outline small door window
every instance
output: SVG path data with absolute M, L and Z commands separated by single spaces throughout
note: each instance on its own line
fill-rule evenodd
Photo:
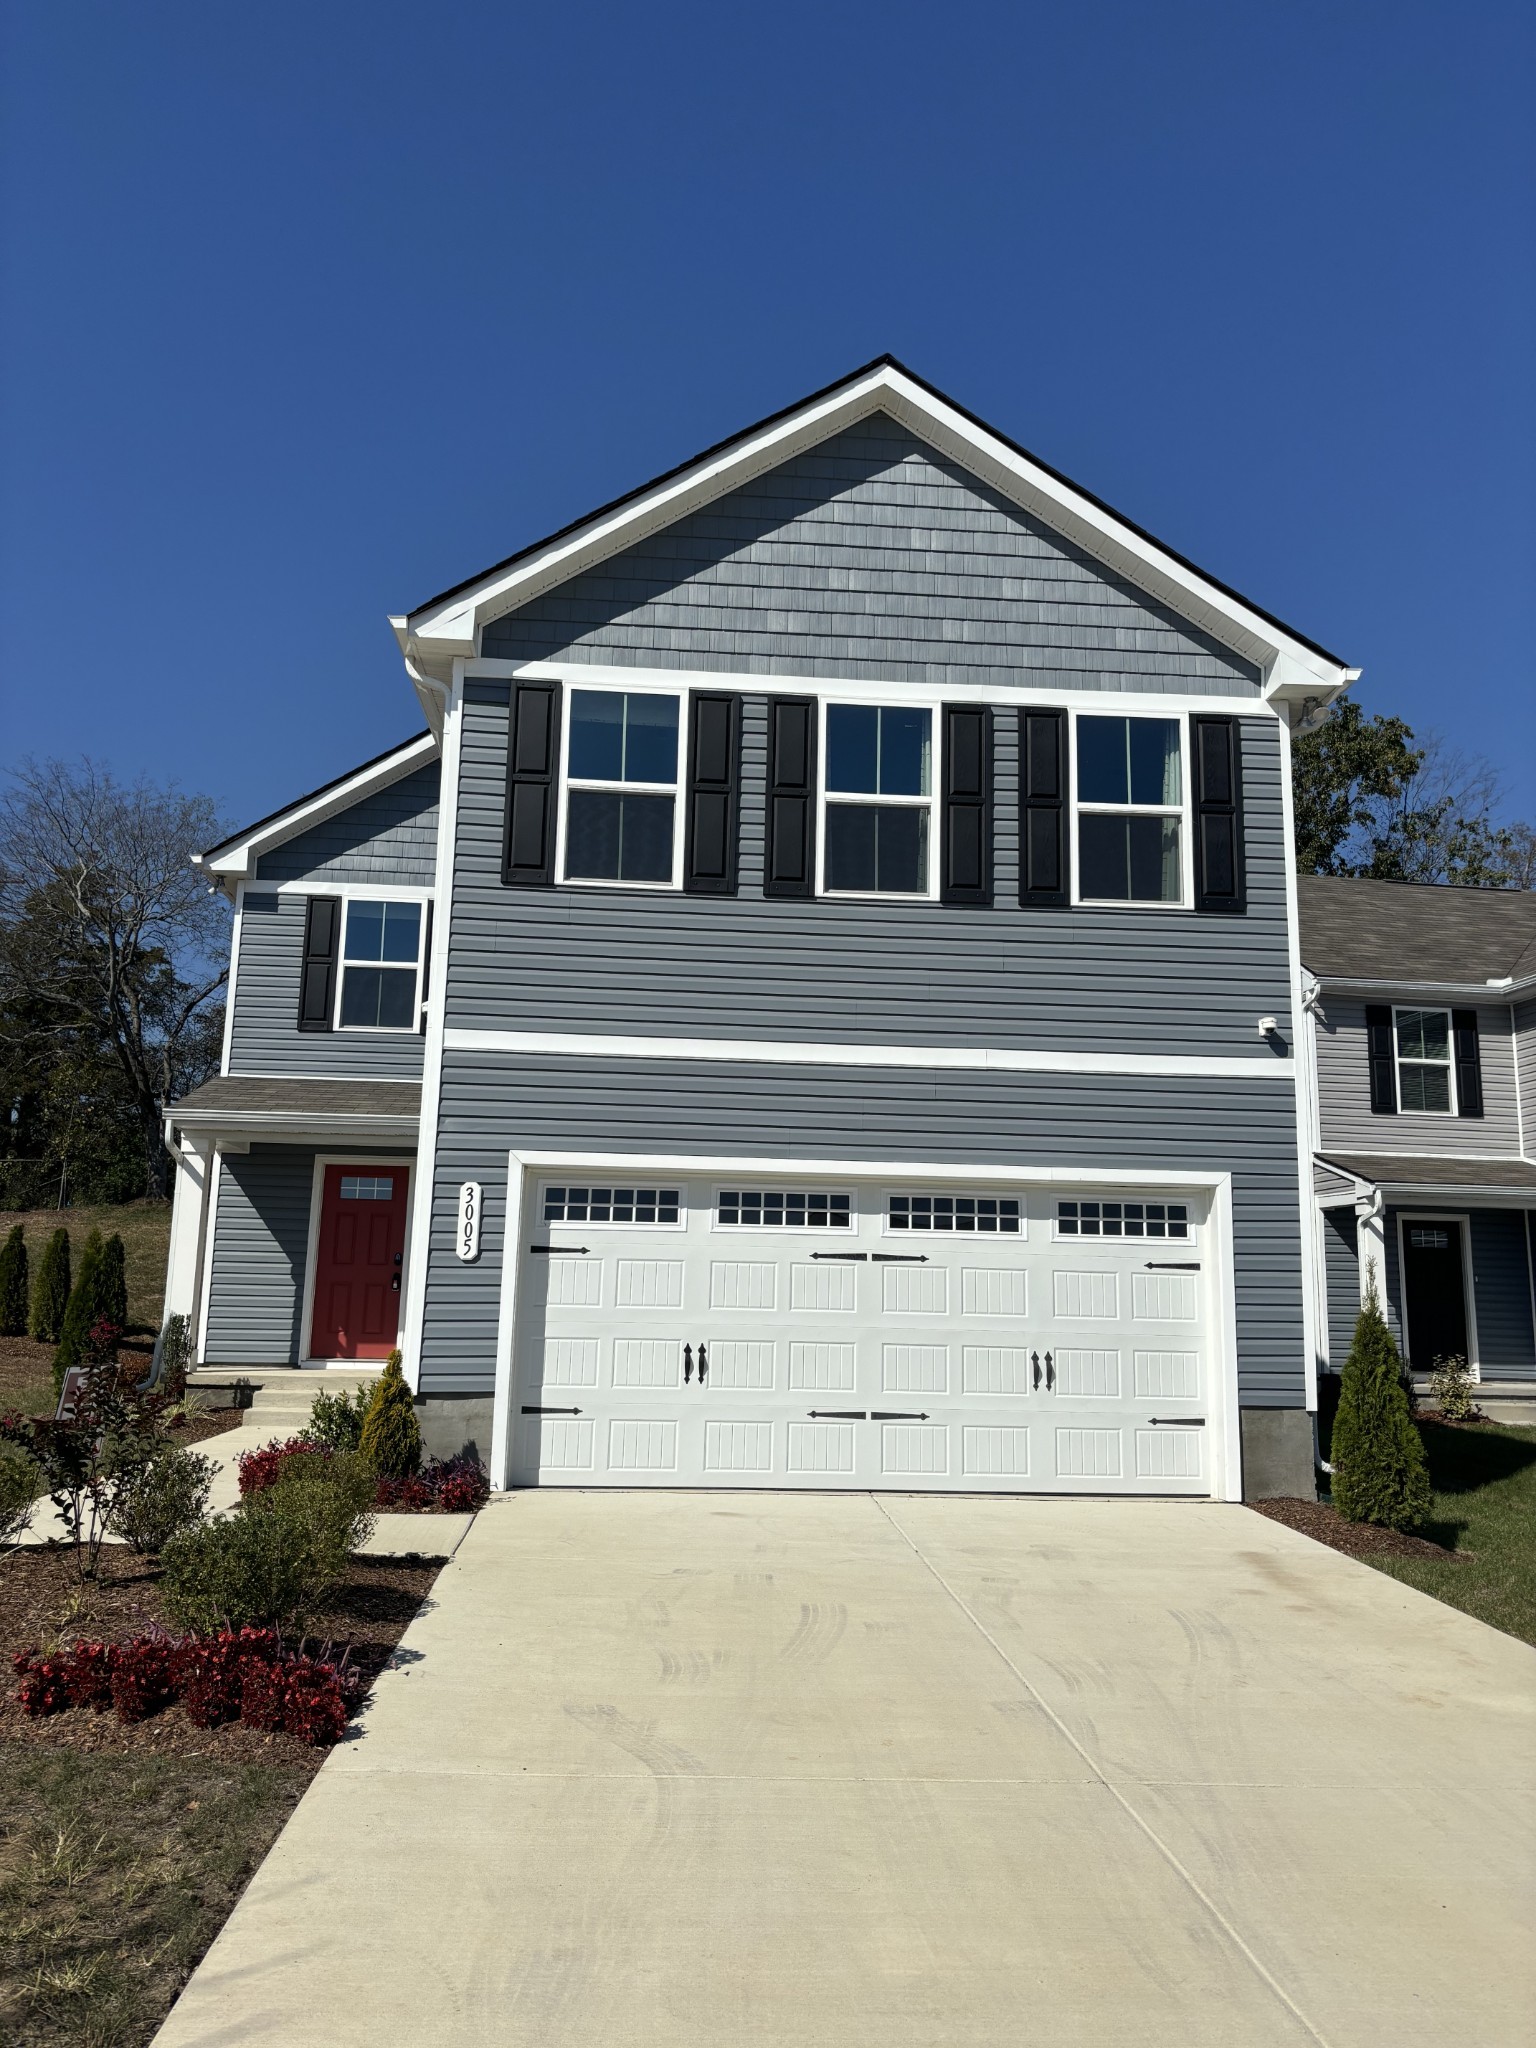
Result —
M 394 1179 L 392 1175 L 371 1176 L 357 1175 L 342 1175 L 340 1183 L 340 1200 L 389 1201 L 393 1199 Z

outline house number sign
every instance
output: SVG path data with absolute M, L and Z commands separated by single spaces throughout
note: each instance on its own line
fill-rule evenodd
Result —
M 473 1261 L 479 1256 L 482 1201 L 482 1185 L 473 1181 L 462 1184 L 459 1192 L 456 1243 L 457 1257 L 462 1261 Z

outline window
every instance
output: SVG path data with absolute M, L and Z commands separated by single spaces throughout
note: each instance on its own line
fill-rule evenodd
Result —
M 544 1218 L 546 1222 L 676 1225 L 680 1218 L 680 1193 L 678 1189 L 602 1186 L 550 1186 L 544 1193 Z
M 1399 1100 L 1402 1111 L 1450 1114 L 1453 1106 L 1450 1015 L 1447 1011 L 1395 1010 L 1395 1027 Z
M 1060 1237 L 1132 1238 L 1186 1240 L 1189 1236 L 1188 1210 L 1185 1204 L 1148 1202 L 1084 1201 L 1059 1201 L 1056 1228 Z
M 566 881 L 604 881 L 635 885 L 678 885 L 676 824 L 681 700 L 676 695 L 577 688 L 571 689 L 566 746 L 566 798 L 562 807 L 564 840 L 562 875 Z
M 828 893 L 931 896 L 934 787 L 933 712 L 918 708 L 833 704 L 826 707 L 821 888 Z
M 1444 1228 L 1416 1226 L 1409 1229 L 1408 1236 L 1410 1247 L 1417 1250 L 1448 1250 L 1450 1246 L 1450 1233 Z
M 350 898 L 346 901 L 339 1020 L 341 1028 L 414 1031 L 418 1023 L 418 995 L 424 915 L 422 903 Z
M 1021 1230 L 1020 1202 L 1016 1199 L 955 1195 L 893 1195 L 888 1199 L 887 1222 L 891 1231 L 949 1232 L 995 1234 L 1019 1234 Z
M 850 1228 L 852 1201 L 848 1194 L 780 1191 L 721 1191 L 718 1202 L 717 1219 L 721 1226 L 751 1228 Z
M 340 1184 L 340 1198 L 344 1200 L 389 1201 L 393 1199 L 394 1179 L 392 1175 L 371 1176 L 343 1175 Z
M 1079 715 L 1076 720 L 1076 772 L 1078 895 L 1080 902 L 1182 902 L 1183 792 L 1181 724 L 1180 720 Z

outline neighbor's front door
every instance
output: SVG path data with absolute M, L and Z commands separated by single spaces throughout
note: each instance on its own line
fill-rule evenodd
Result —
M 383 1359 L 395 1347 L 398 1332 L 407 1208 L 407 1167 L 371 1165 L 327 1165 L 324 1175 L 309 1356 L 316 1359 Z
M 1403 1227 L 1404 1291 L 1407 1351 L 1414 1371 L 1428 1374 L 1437 1358 L 1469 1355 L 1461 1224 L 1451 1220 L 1416 1221 L 1405 1219 Z

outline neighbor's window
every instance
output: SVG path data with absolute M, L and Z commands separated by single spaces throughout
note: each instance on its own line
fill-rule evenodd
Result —
M 672 886 L 676 883 L 676 823 L 681 699 L 675 695 L 576 688 L 569 694 L 563 879 Z
M 418 990 L 424 917 L 421 903 L 351 899 L 346 902 L 339 1021 L 344 1029 L 415 1030 L 418 1020 Z
M 1168 719 L 1079 715 L 1076 721 L 1076 772 L 1078 895 L 1081 901 L 1179 903 L 1182 899 L 1182 770 L 1180 721 Z
M 1451 1057 L 1450 1015 L 1447 1011 L 1398 1009 L 1395 1013 L 1399 1098 L 1401 1110 L 1450 1114 L 1453 1103 Z
M 932 713 L 929 709 L 832 704 L 826 710 L 822 888 L 827 893 L 930 895 L 933 792 Z

